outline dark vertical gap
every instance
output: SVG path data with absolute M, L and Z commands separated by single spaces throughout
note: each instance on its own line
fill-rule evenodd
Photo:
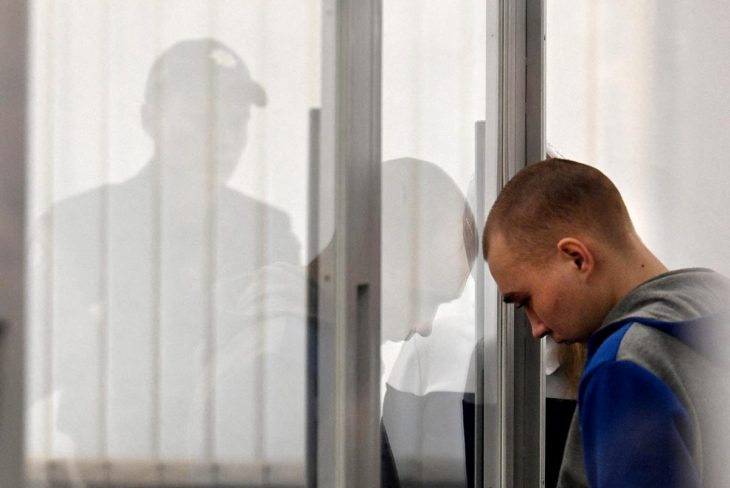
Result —
M 316 488 L 317 484 L 318 381 L 318 332 L 319 320 L 318 297 L 318 260 L 316 255 L 319 250 L 319 215 L 320 195 L 319 191 L 320 173 L 320 110 L 312 108 L 309 112 L 309 164 L 308 187 L 308 228 L 306 256 L 312 259 L 307 269 L 306 291 L 307 295 L 306 380 L 306 478 L 307 488 Z
M 355 314 L 356 328 L 355 330 L 358 335 L 368 330 L 370 326 L 370 295 L 369 284 L 364 283 L 356 285 L 356 301 Z M 360 364 L 369 366 L 373 358 L 362 355 Z M 367 343 L 358 338 L 358 355 L 362 354 L 361 346 Z M 362 367 L 363 374 L 368 374 L 365 372 L 371 368 L 368 367 Z M 365 382 L 358 381 L 357 385 L 364 385 Z M 362 394 L 367 394 L 367 391 L 363 391 Z

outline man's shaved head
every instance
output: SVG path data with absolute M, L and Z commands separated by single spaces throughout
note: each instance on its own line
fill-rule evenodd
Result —
M 488 257 L 490 239 L 497 233 L 501 233 L 520 258 L 535 262 L 541 261 L 552 252 L 559 239 L 568 236 L 588 236 L 601 241 L 618 251 L 626 249 L 634 230 L 627 210 L 618 190 L 604 174 L 591 166 L 563 159 L 548 159 L 529 166 L 522 170 L 509 181 L 496 200 L 487 219 L 483 242 L 484 257 Z

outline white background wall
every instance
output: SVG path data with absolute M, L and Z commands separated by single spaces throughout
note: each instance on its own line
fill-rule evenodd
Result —
M 594 165 L 606 173 L 621 190 L 640 234 L 646 242 L 669 267 L 709 266 L 730 276 L 730 221 L 728 217 L 730 177 L 730 91 L 727 84 L 730 77 L 730 12 L 726 1 L 657 0 L 590 2 L 579 0 L 547 0 L 547 140 L 566 157 Z

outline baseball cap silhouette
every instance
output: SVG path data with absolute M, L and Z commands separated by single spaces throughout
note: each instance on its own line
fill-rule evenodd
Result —
M 180 41 L 158 56 L 149 73 L 146 84 L 145 99 L 148 103 L 154 100 L 161 91 L 179 90 L 194 93 L 198 90 L 233 90 L 245 100 L 256 106 L 264 106 L 266 102 L 266 93 L 260 84 L 253 80 L 248 69 L 242 59 L 231 49 L 219 41 L 209 38 Z

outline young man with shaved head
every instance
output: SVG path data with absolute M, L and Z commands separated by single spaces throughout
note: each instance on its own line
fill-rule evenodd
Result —
M 730 463 L 730 429 L 724 412 L 730 399 L 730 363 L 719 346 L 727 345 L 730 310 L 730 280 L 708 269 L 683 269 L 671 271 L 644 245 L 634 229 L 620 193 L 607 177 L 591 166 L 560 159 L 550 159 L 526 167 L 508 183 L 495 202 L 487 220 L 483 243 L 485 259 L 505 301 L 525 310 L 535 338 L 548 336 L 561 343 L 583 342 L 588 344 L 588 359 L 579 387 L 577 412 L 570 431 L 558 485 L 562 487 L 700 487 L 729 486 L 725 464 Z

